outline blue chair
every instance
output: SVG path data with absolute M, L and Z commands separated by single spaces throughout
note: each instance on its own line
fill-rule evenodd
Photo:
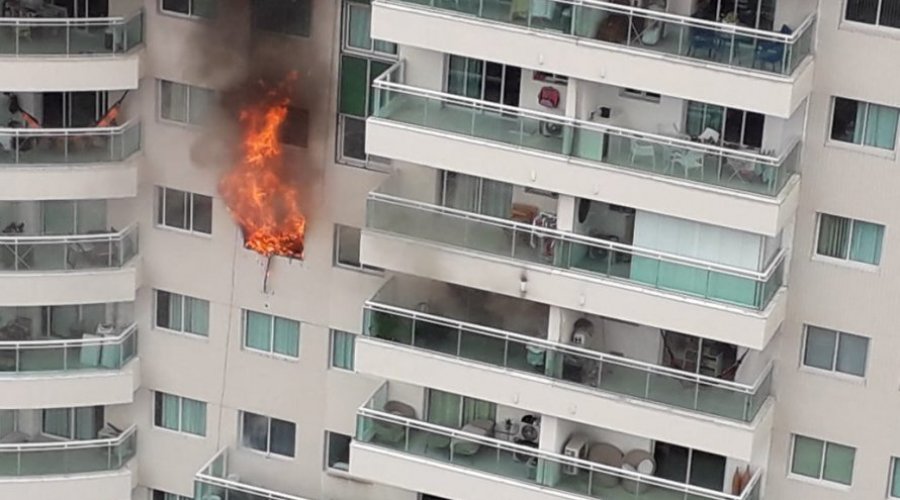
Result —
M 717 51 L 718 43 L 716 33 L 708 28 L 692 27 L 690 30 L 690 44 L 687 55 L 694 56 L 697 51 L 706 51 L 708 58 L 712 58 Z
M 779 68 L 783 63 L 785 55 L 785 42 L 766 40 L 761 40 L 757 45 L 754 57 L 754 67 L 759 67 L 764 68 L 767 63 L 775 71 L 779 71 Z M 788 35 L 792 33 L 792 29 L 785 25 L 783 25 L 780 32 Z

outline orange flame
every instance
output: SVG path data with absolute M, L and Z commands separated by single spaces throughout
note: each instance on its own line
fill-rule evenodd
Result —
M 268 91 L 262 100 L 241 110 L 239 120 L 243 130 L 242 155 L 239 162 L 221 179 L 219 188 L 231 214 L 243 231 L 245 247 L 267 256 L 275 255 L 302 258 L 306 220 L 299 207 L 299 192 L 286 176 L 282 146 L 280 142 L 280 131 L 287 116 L 290 100 L 287 96 L 288 84 L 295 76 L 291 75 L 284 83 Z

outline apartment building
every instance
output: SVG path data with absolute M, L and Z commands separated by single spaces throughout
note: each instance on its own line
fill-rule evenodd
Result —
M 900 499 L 900 439 L 893 426 L 899 379 L 892 325 L 894 216 L 900 90 L 900 3 L 895 0 L 0 0 L 0 492 L 1 498 L 112 500 L 433 500 L 558 499 Z M 261 191 L 291 194 L 306 226 L 291 248 L 257 251 L 228 177 L 257 151 L 246 116 L 272 104 L 283 113 L 274 142 L 279 176 Z M 252 175 L 235 186 L 256 189 Z

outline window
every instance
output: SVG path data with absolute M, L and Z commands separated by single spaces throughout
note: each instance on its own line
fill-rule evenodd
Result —
M 206 403 L 191 399 L 160 392 L 154 392 L 154 426 L 167 429 L 201 436 L 206 436 Z
M 241 440 L 242 446 L 266 453 L 290 457 L 294 457 L 295 437 L 295 424 L 287 421 L 247 412 L 241 412 Z
M 156 327 L 203 336 L 208 336 L 209 330 L 209 302 L 205 300 L 160 290 L 156 290 Z
M 310 37 L 311 19 L 311 6 L 312 0 L 254 0 L 252 6 L 252 17 L 255 28 L 262 30 L 288 35 Z
M 217 0 L 161 0 L 160 8 L 163 12 L 210 19 L 215 17 L 217 13 Z
M 331 330 L 330 335 L 331 353 L 330 351 L 331 366 L 339 369 L 354 370 L 354 352 L 356 336 L 349 332 L 337 330 Z
M 360 229 L 343 225 L 335 224 L 334 249 L 334 264 L 343 267 L 350 267 L 355 269 L 382 272 L 380 268 L 365 265 L 360 262 Z
M 436 425 L 458 429 L 474 420 L 496 420 L 496 413 L 497 407 L 496 403 L 463 396 L 434 389 L 428 389 L 427 394 L 426 421 Z
M 152 492 L 151 500 L 193 500 L 193 497 L 183 496 L 154 489 Z
M 196 233 L 211 234 L 212 218 L 212 198 L 208 196 L 170 188 L 157 187 L 157 212 L 156 223 L 161 226 L 188 231 Z
M 891 466 L 889 482 L 889 498 L 900 498 L 900 458 L 894 456 L 891 460 Z
M 250 349 L 297 358 L 299 354 L 300 324 L 298 321 L 253 311 L 244 310 L 244 346 Z
M 865 376 L 868 347 L 868 338 L 856 335 L 807 325 L 805 338 L 803 364 L 807 366 L 861 377 Z
M 882 251 L 882 242 L 885 229 L 883 225 L 822 213 L 819 218 L 816 253 L 823 256 L 875 265 L 879 264 Z
M 374 163 L 386 163 L 387 160 L 370 157 L 365 152 L 365 119 L 373 112 L 374 100 L 372 95 L 371 82 L 393 64 L 396 59 L 397 47 L 393 44 L 372 39 L 370 31 L 371 9 L 370 0 L 343 0 L 343 13 L 339 101 L 338 138 L 338 161 L 365 167 L 375 166 Z
M 449 61 L 447 91 L 452 94 L 518 107 L 520 103 L 521 68 L 459 56 L 451 55 Z
M 164 119 L 187 124 L 199 125 L 203 124 L 209 109 L 214 105 L 215 97 L 215 91 L 208 89 L 164 80 L 160 80 L 160 117 Z
M 643 91 L 631 88 L 624 88 L 620 90 L 620 95 L 624 97 L 648 101 L 650 102 L 659 103 L 661 99 L 661 95 L 657 93 Z
M 893 151 L 895 149 L 898 129 L 898 118 L 900 118 L 900 109 L 838 97 L 833 99 L 833 111 L 831 135 L 832 140 Z
M 351 440 L 350 436 L 332 432 L 326 431 L 326 441 L 327 445 L 326 452 L 326 467 L 330 469 L 335 469 L 343 471 L 349 471 L 350 444 Z
M 699 102 L 689 101 L 687 109 L 685 127 L 685 132 L 692 137 L 700 136 L 708 127 L 718 134 L 718 142 L 729 147 L 740 146 L 759 149 L 762 145 L 762 140 L 765 121 L 765 116 L 761 114 Z
M 900 3 L 896 0 L 847 0 L 846 6 L 845 17 L 847 20 L 887 27 L 900 28 Z
M 103 406 L 94 406 L 91 407 L 46 409 L 42 410 L 42 433 L 47 435 L 54 436 L 69 440 L 89 440 L 98 438 L 98 433 L 105 423 L 105 414 Z
M 799 435 L 793 435 L 793 446 L 791 466 L 791 473 L 806 477 L 847 485 L 852 484 L 852 478 L 855 455 L 855 448 Z
M 283 126 L 281 132 L 280 142 L 289 145 L 306 148 L 308 143 L 308 132 L 309 114 L 307 110 L 294 107 L 288 107 L 288 112 Z

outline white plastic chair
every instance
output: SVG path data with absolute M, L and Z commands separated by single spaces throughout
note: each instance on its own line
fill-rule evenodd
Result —
M 684 170 L 685 178 L 689 177 L 692 171 L 699 170 L 701 180 L 703 177 L 704 157 L 702 153 L 691 151 L 674 151 L 672 155 L 668 171 L 672 172 L 676 166 L 680 166 Z
M 656 168 L 656 157 L 654 145 L 645 141 L 635 139 L 631 141 L 631 162 L 633 166 L 639 158 L 649 158 L 651 167 Z

